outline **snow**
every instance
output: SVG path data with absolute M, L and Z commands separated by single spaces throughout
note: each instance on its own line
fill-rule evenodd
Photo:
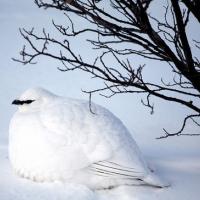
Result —
M 118 200 L 172 200 L 176 199 L 185 200 L 197 200 L 200 195 L 199 184 L 200 186 L 200 153 L 199 138 L 191 137 L 176 137 L 165 140 L 148 140 L 142 135 L 134 134 L 139 142 L 142 150 L 148 163 L 157 173 L 170 182 L 171 186 L 170 187 L 161 189 L 147 186 L 136 186 L 132 187 L 128 186 L 122 186 L 109 190 L 92 190 L 85 186 L 84 185 L 64 183 L 57 181 L 50 183 L 37 183 L 30 180 L 24 179 L 17 176 L 12 169 L 8 157 L 8 144 L 2 140 L 0 143 L 0 189 L 0 199 L 5 200 L 56 200 L 64 200 L 68 199 L 73 200 L 105 200 L 109 199 Z
M 52 183 L 35 183 L 25 179 L 20 178 L 14 174 L 8 161 L 7 151 L 7 147 L 3 146 L 0 147 L 1 152 L 0 156 L 1 166 L 1 171 L 0 176 L 1 174 L 0 189 L 0 199 L 3 200 L 13 200 L 11 199 L 20 200 L 43 200 L 47 199 L 52 200 L 58 199 L 59 200 L 69 199 L 80 200 L 78 199 L 89 200 L 96 199 L 96 194 L 94 193 L 86 187 L 82 185 L 62 185 L 64 184 L 58 182 Z
M 148 157 L 148 161 L 167 179 L 171 181 L 171 187 L 160 189 L 144 186 L 135 186 L 133 187 L 123 186 L 110 190 L 93 191 L 83 185 L 73 184 L 64 184 L 59 182 L 51 183 L 37 183 L 17 177 L 12 170 L 8 159 L 7 146 L 5 144 L 0 146 L 0 164 L 1 162 L 0 171 L 0 199 L 3 200 L 56 200 L 64 200 L 68 199 L 73 200 L 105 200 L 109 199 L 118 200 L 172 200 L 176 199 L 185 200 L 197 200 L 200 195 L 199 184 L 200 186 L 200 165 L 199 152 L 197 152 L 195 157 L 192 153 L 185 156 L 171 152 L 166 155 L 162 154 L 159 156 L 152 156 Z

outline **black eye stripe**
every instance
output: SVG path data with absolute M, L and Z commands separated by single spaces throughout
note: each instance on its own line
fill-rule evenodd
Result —
M 15 100 L 11 103 L 17 105 L 30 104 L 36 100 Z
M 29 104 L 35 101 L 36 100 L 25 100 L 27 101 L 23 101 L 25 105 L 26 104 Z

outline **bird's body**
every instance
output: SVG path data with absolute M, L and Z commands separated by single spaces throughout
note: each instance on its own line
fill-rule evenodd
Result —
M 147 184 L 162 187 L 166 185 L 150 171 L 145 162 L 135 142 L 126 128 L 121 121 L 106 109 L 96 104 L 92 104 L 92 109 L 94 113 L 91 112 L 87 101 L 65 98 L 57 96 L 43 89 L 36 88 L 26 91 L 19 99 L 14 101 L 19 107 L 18 111 L 14 114 L 10 124 L 9 151 L 9 156 L 13 167 L 19 175 L 36 181 L 52 181 L 59 180 L 67 182 L 73 182 L 85 184 L 91 188 L 97 189 L 114 187 L 120 185 Z

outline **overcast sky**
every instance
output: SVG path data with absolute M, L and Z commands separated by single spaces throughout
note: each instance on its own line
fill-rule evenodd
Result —
M 82 93 L 80 89 L 87 89 L 99 84 L 97 80 L 90 80 L 89 76 L 81 72 L 63 73 L 56 69 L 62 65 L 52 60 L 45 58 L 39 59 L 37 64 L 24 66 L 11 60 L 11 57 L 17 57 L 20 50 L 24 43 L 18 31 L 19 27 L 26 27 L 30 28 L 34 26 L 40 32 L 44 26 L 53 33 L 56 31 L 51 27 L 51 20 L 64 21 L 62 13 L 45 11 L 36 7 L 33 0 L 22 0 L 18 1 L 12 0 L 0 0 L 0 22 L 1 26 L 0 49 L 0 56 L 1 60 L 0 71 L 0 95 L 1 99 L 0 112 L 0 140 L 7 141 L 8 135 L 8 127 L 9 121 L 16 108 L 11 105 L 12 100 L 21 94 L 25 90 L 30 87 L 39 86 L 46 88 L 57 94 L 64 96 L 68 96 L 76 98 L 83 98 L 88 99 L 87 95 Z M 167 128 L 168 130 L 175 131 L 180 127 L 184 114 L 189 112 L 176 104 L 168 103 L 155 99 L 155 114 L 151 116 L 148 109 L 142 106 L 140 102 L 141 98 L 139 96 L 127 95 L 121 95 L 110 99 L 106 99 L 98 95 L 93 96 L 93 101 L 94 101 L 106 107 L 119 117 L 133 134 L 137 142 L 144 146 L 148 144 L 157 144 L 165 148 L 167 148 L 165 141 L 159 141 L 154 138 L 162 134 L 162 128 Z M 174 148 L 177 144 L 181 149 L 181 143 L 183 140 L 187 140 L 195 145 L 199 145 L 200 137 L 196 138 L 180 138 L 168 139 L 174 144 Z M 87 51 L 82 43 L 73 44 L 85 55 Z M 151 62 L 138 59 L 136 63 L 146 64 L 149 68 Z M 192 125 L 188 127 L 188 132 L 197 131 Z M 198 34 L 194 31 L 190 30 L 191 34 Z M 156 74 L 151 72 L 150 77 Z M 149 72 L 153 70 L 150 68 Z

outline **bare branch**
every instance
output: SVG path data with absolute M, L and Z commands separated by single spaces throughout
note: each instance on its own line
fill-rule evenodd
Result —
M 90 91 L 83 91 L 89 94 L 89 108 L 93 114 L 91 99 L 93 93 L 97 93 L 108 98 L 118 94 L 144 94 L 142 104 L 150 109 L 152 114 L 154 111 L 153 96 L 169 102 L 173 102 L 183 106 L 194 113 L 185 117 L 181 129 L 175 133 L 169 133 L 164 128 L 165 134 L 162 138 L 178 135 L 183 135 L 183 131 L 189 119 L 196 125 L 200 125 L 196 119 L 200 114 L 199 100 L 200 96 L 200 59 L 194 56 L 193 49 L 191 43 L 192 41 L 197 50 L 200 49 L 200 42 L 196 39 L 190 37 L 187 33 L 191 12 L 199 21 L 199 15 L 197 11 L 200 5 L 198 0 L 181 1 L 173 0 L 169 0 L 163 7 L 165 11 L 162 18 L 156 16 L 156 12 L 149 12 L 153 6 L 153 0 L 109 0 L 104 2 L 100 0 L 55 0 L 51 1 L 43 0 L 35 0 L 36 5 L 46 9 L 51 8 L 63 12 L 66 19 L 67 26 L 52 21 L 53 26 L 62 37 L 58 40 L 51 36 L 43 29 L 41 36 L 35 33 L 34 29 L 28 30 L 20 28 L 20 32 L 27 44 L 23 46 L 19 59 L 13 58 L 13 60 L 26 64 L 33 64 L 39 56 L 45 56 L 62 62 L 62 67 L 58 67 L 59 70 L 65 72 L 79 70 L 90 74 L 92 77 L 103 81 L 104 85 L 102 88 L 96 88 Z M 145 74 L 144 61 L 139 66 L 135 66 L 134 59 L 137 56 L 141 56 L 144 60 L 149 59 L 154 60 L 159 62 L 161 69 L 162 63 L 166 62 L 171 70 L 171 77 L 160 77 L 156 80 L 152 81 L 147 80 Z M 93 51 L 96 52 L 96 57 L 89 61 L 83 55 L 79 55 L 72 47 L 73 40 L 82 36 L 93 47 Z M 84 21 L 82 28 L 76 27 L 76 21 L 71 14 L 75 14 L 77 18 Z M 88 39 L 88 33 L 93 35 L 94 37 Z M 59 51 L 53 52 L 51 47 Z M 153 66 L 147 66 L 152 68 L 154 70 Z
M 184 130 L 184 129 L 188 120 L 190 119 L 198 126 L 200 126 L 200 124 L 196 122 L 193 118 L 198 117 L 200 117 L 199 113 L 198 115 L 190 115 L 186 116 L 183 122 L 182 126 L 180 130 L 174 133 L 170 133 L 164 129 L 163 128 L 165 135 L 159 137 L 156 139 L 161 139 L 166 138 L 172 136 L 179 136 L 183 135 L 187 136 L 185 135 L 190 136 L 198 136 L 200 135 L 199 133 L 193 134 L 189 134 L 191 133 L 185 134 L 181 132 Z

